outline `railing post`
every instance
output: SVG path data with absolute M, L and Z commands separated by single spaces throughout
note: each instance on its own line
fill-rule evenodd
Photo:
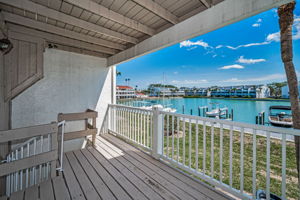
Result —
M 163 131 L 162 127 L 163 123 L 163 115 L 159 112 L 162 111 L 162 108 L 158 106 L 153 106 L 153 126 L 152 149 L 152 155 L 155 159 L 159 159 L 162 154 L 163 148 Z
M 96 121 L 96 117 L 93 117 L 92 120 L 92 128 L 95 129 L 97 128 Z M 95 146 L 96 139 L 96 136 L 97 132 L 93 134 L 92 137 L 92 144 L 95 148 L 96 144 Z
M 51 138 L 51 150 L 58 150 L 58 128 L 55 133 L 52 133 Z M 56 165 L 57 161 L 55 160 L 53 161 L 51 161 L 50 177 L 53 178 L 56 176 Z M 52 122 L 52 124 L 57 124 L 56 122 Z M 58 159 L 58 154 L 57 157 Z

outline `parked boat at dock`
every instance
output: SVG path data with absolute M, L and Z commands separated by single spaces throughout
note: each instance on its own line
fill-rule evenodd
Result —
M 289 106 L 270 106 L 269 109 L 269 123 L 274 126 L 287 127 L 292 127 L 293 123 L 292 122 L 291 107 Z

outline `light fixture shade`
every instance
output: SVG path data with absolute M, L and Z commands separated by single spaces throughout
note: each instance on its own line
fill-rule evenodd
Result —
M 1 39 L 0 42 L 0 51 L 3 52 L 4 55 L 10 52 L 13 47 L 13 45 L 10 41 L 9 39 L 5 38 L 3 39 Z

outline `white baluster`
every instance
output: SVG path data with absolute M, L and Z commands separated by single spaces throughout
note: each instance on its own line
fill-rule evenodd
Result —
M 266 155 L 267 153 L 266 158 L 267 158 L 266 163 L 267 161 L 266 166 L 267 170 L 266 175 L 266 196 L 267 200 L 270 200 L 270 133 L 271 132 L 267 131 L 267 144 Z
M 243 195 L 244 191 L 244 129 L 242 126 L 241 130 L 240 143 L 240 191 Z
M 189 120 L 189 165 L 188 163 L 190 169 L 191 167 L 191 160 L 192 148 L 191 150 L 192 144 L 192 135 L 191 131 L 192 133 L 191 128 L 191 117 Z
M 212 179 L 214 176 L 214 124 L 215 123 L 211 122 L 211 154 L 210 158 L 211 156 L 211 162 L 210 160 L 211 164 L 211 175 Z
M 204 120 L 203 125 L 203 172 L 205 175 L 206 171 L 206 123 Z
M 171 123 L 172 133 L 172 161 L 174 158 L 174 117 L 172 114 L 172 123 L 171 121 L 172 125 Z
M 256 131 L 254 128 L 253 133 L 253 156 L 252 160 L 253 158 L 252 169 L 252 194 L 253 194 L 252 198 L 255 199 L 256 199 L 256 172 Z
M 219 178 L 220 176 L 220 181 L 222 184 L 223 174 L 223 169 L 222 171 L 223 167 L 223 124 L 220 124 L 220 173 Z
M 282 179 L 281 183 L 282 181 L 281 189 L 282 199 L 286 199 L 286 134 L 282 134 Z
M 179 161 L 179 152 L 180 154 L 179 149 L 179 137 L 180 125 L 180 121 L 178 116 L 177 119 L 177 159 L 176 159 L 178 163 Z
M 233 165 L 232 161 L 233 151 L 233 127 L 231 124 L 230 129 L 230 146 L 229 161 L 229 169 L 230 167 L 229 171 L 230 179 L 229 177 L 230 186 L 231 188 L 233 183 L 232 174 L 233 171 L 232 167 L 233 169 L 232 163 Z

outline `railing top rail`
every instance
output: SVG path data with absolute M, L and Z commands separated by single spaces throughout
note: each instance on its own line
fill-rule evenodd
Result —
M 124 105 L 115 104 L 109 104 L 110 107 L 113 107 L 126 108 L 135 110 L 149 112 L 154 112 L 151 110 L 137 107 L 126 106 Z
M 38 136 L 54 133 L 56 133 L 58 128 L 57 129 L 57 124 L 56 122 L 52 122 L 54 123 L 41 125 L 36 126 L 32 126 L 23 128 L 19 128 L 10 130 L 0 131 L 0 143 L 2 143 L 10 141 L 19 140 L 33 137 Z
M 58 121 L 64 121 L 62 120 L 68 121 L 72 121 L 83 120 L 93 118 L 97 118 L 98 114 L 97 112 L 89 109 L 85 112 L 75 113 L 59 113 L 58 116 Z
M 208 122 L 217 123 L 223 124 L 235 127 L 238 127 L 247 128 L 259 130 L 273 132 L 278 133 L 282 133 L 291 135 L 300 136 L 300 130 L 283 128 L 268 126 L 259 125 L 233 121 L 219 119 L 203 117 L 175 113 L 166 112 L 164 111 L 160 111 L 161 114 L 170 115 L 171 115 L 184 118 L 191 119 Z

